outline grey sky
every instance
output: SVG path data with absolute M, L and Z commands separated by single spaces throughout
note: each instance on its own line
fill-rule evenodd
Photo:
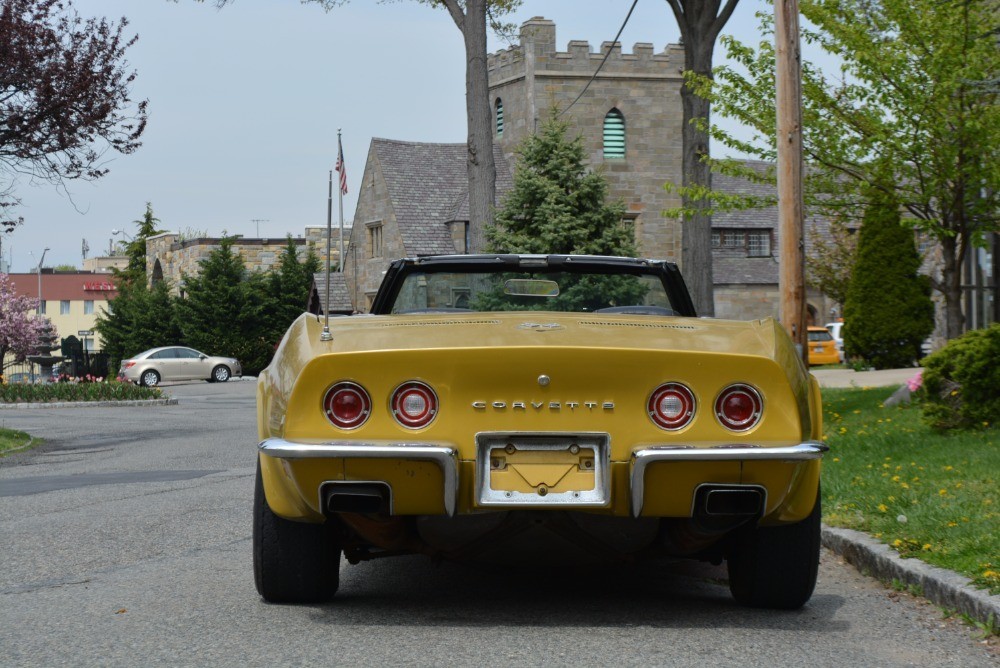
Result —
M 81 245 L 86 238 L 90 256 L 106 254 L 115 228 L 132 234 L 148 200 L 165 230 L 256 235 L 280 238 L 326 222 L 328 175 L 335 161 L 337 127 L 342 128 L 349 193 L 344 199 L 344 219 L 350 222 L 371 137 L 417 141 L 462 142 L 466 137 L 463 42 L 448 14 L 410 0 L 388 3 L 357 0 L 325 14 L 318 5 L 300 5 L 297 0 L 239 0 L 222 10 L 189 0 L 73 0 L 82 16 L 127 17 L 139 41 L 127 53 L 131 66 L 138 71 L 133 99 L 150 99 L 150 121 L 140 149 L 132 156 L 109 155 L 111 174 L 95 182 L 68 182 L 69 196 L 48 184 L 18 183 L 25 223 L 2 239 L 3 260 L 15 272 L 32 271 L 46 246 L 45 266 L 82 264 Z M 526 0 L 514 22 L 541 15 L 556 22 L 558 49 L 575 39 L 588 40 L 594 50 L 614 37 L 631 4 L 628 0 Z M 636 42 L 653 42 L 657 52 L 680 35 L 665 0 L 641 0 L 620 40 L 628 53 Z M 743 0 L 725 32 L 756 42 L 754 11 L 767 6 L 760 0 Z M 491 52 L 507 46 L 491 37 Z

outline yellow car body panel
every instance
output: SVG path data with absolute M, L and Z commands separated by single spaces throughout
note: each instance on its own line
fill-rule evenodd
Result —
M 819 385 L 808 375 L 785 334 L 773 320 L 742 322 L 702 319 L 537 312 L 336 317 L 330 321 L 331 341 L 322 340 L 322 320 L 305 314 L 292 325 L 258 383 L 258 436 L 307 444 L 422 444 L 455 449 L 458 477 L 454 513 L 463 514 L 481 512 L 475 491 L 478 434 L 485 433 L 553 434 L 607 434 L 609 454 L 610 499 L 587 512 L 629 516 L 629 464 L 637 451 L 668 447 L 704 449 L 745 444 L 757 448 L 788 447 L 821 437 Z M 321 522 L 320 487 L 326 481 L 385 481 L 391 489 L 393 515 L 434 515 L 449 511 L 442 497 L 443 473 L 440 465 L 427 461 L 328 457 L 277 461 L 262 451 L 263 486 L 270 509 L 285 519 Z M 808 515 L 817 496 L 819 460 L 789 462 L 677 461 L 651 463 L 645 471 L 641 516 L 691 517 L 693 494 L 702 483 L 764 486 L 767 493 L 763 524 L 798 521 Z M 745 382 L 758 389 L 764 406 L 761 422 L 744 434 L 726 429 L 714 415 L 714 402 L 724 387 Z M 661 429 L 646 415 L 650 394 L 664 382 L 683 382 L 695 394 L 696 418 L 677 432 Z M 388 403 L 395 387 L 414 380 L 428 384 L 441 399 L 437 416 L 428 426 L 415 430 L 402 427 L 393 417 Z M 325 416 L 322 402 L 328 387 L 343 380 L 359 384 L 371 395 L 371 416 L 354 430 L 337 429 Z M 495 480 L 500 488 L 524 492 L 528 487 L 501 475 Z M 561 461 L 539 461 L 525 466 L 561 466 Z M 518 474 L 525 481 L 534 473 Z

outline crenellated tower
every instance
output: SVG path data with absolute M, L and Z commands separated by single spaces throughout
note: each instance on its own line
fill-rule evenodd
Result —
M 612 196 L 623 198 L 642 256 L 681 261 L 680 222 L 662 217 L 662 210 L 680 205 L 679 197 L 662 189 L 667 181 L 680 183 L 682 159 L 682 111 L 679 91 L 683 81 L 683 46 L 670 44 L 658 54 L 651 43 L 635 43 L 631 53 L 623 53 L 620 43 L 604 42 L 596 52 L 586 41 L 570 41 L 566 51 L 556 50 L 556 28 L 554 22 L 537 16 L 521 25 L 519 44 L 487 57 L 495 136 L 512 168 L 516 168 L 514 152 L 520 140 L 537 128 L 554 106 L 582 137 L 591 166 L 603 170 L 611 186 Z M 607 60 L 582 97 L 576 101 L 606 56 Z

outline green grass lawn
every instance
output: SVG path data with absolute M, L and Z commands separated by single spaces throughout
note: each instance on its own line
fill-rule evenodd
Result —
M 825 438 L 831 449 L 824 460 L 823 479 L 824 523 L 867 532 L 897 550 L 903 557 L 913 557 L 962 574 L 993 593 L 1000 593 L 1000 429 L 995 425 L 984 425 L 980 431 L 936 434 L 921 423 L 919 405 L 884 408 L 882 402 L 892 393 L 892 388 L 828 389 L 823 391 Z
M 0 458 L 12 451 L 18 450 L 27 445 L 31 438 L 27 433 L 3 428 L 0 428 Z

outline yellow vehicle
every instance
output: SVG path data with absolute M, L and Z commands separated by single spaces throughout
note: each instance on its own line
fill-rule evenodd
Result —
M 836 343 L 830 331 L 825 327 L 810 326 L 807 331 L 808 341 L 808 361 L 811 366 L 815 366 L 831 364 L 838 364 L 840 361 L 840 353 L 837 348 Z
M 823 453 L 820 394 L 786 334 L 773 320 L 742 322 L 696 318 L 686 287 L 674 264 L 633 259 L 573 256 L 462 255 L 399 260 L 389 268 L 369 315 L 330 319 L 303 314 L 288 331 L 258 384 L 259 457 L 254 512 L 254 571 L 258 591 L 267 601 L 325 601 L 337 592 L 341 554 L 351 563 L 392 554 L 417 553 L 452 559 L 482 558 L 545 531 L 601 559 L 633 559 L 650 553 L 728 562 L 731 592 L 740 603 L 756 606 L 797 609 L 811 597 L 816 578 L 820 543 L 819 473 Z

